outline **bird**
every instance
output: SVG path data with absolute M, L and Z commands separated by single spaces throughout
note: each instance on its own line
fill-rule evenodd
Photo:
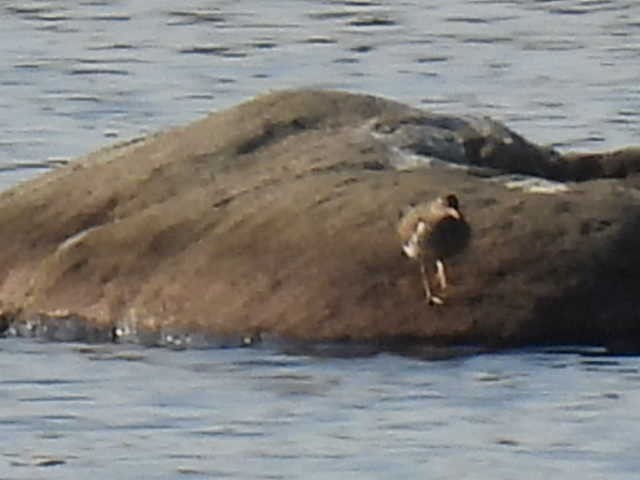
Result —
M 448 285 L 444 262 L 445 258 L 459 253 L 466 248 L 470 238 L 470 227 L 460 209 L 459 200 L 455 194 L 450 193 L 432 200 L 409 205 L 400 211 L 397 226 L 397 231 L 402 243 L 402 253 L 409 258 L 419 262 L 421 277 L 424 289 L 426 300 L 429 305 L 442 305 L 444 301 L 441 295 L 446 290 Z M 435 275 L 439 285 L 440 295 L 435 295 L 429 278 L 431 265 L 435 265 Z

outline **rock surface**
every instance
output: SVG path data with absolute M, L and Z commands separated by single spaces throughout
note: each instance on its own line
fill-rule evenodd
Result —
M 382 344 L 419 341 L 499 347 L 542 344 L 640 345 L 640 176 L 640 149 L 594 154 L 561 155 L 550 148 L 537 147 L 490 118 L 437 115 L 376 97 L 336 92 L 304 90 L 271 93 L 181 128 L 106 148 L 0 194 L 0 324 L 46 322 L 51 327 L 65 321 L 120 334 L 170 330 L 199 332 L 221 338 L 237 336 L 245 343 L 265 334 L 289 339 L 370 341 Z M 467 251 L 448 262 L 450 285 L 445 305 L 430 307 L 425 303 L 417 265 L 401 256 L 395 229 L 398 210 L 406 204 L 451 192 L 456 194 L 473 233 Z

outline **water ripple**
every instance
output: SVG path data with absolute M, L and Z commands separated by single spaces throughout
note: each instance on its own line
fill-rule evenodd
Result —
M 17 338 L 0 339 L 0 430 L 9 440 L 0 447 L 1 476 L 11 478 L 136 478 L 142 470 L 150 478 L 200 477 L 247 478 L 300 478 L 300 471 L 319 478 L 467 478 L 518 478 L 530 471 L 541 477 L 634 480 L 640 467 L 637 404 L 640 400 L 640 362 L 637 357 L 602 357 L 603 352 L 584 349 L 511 352 L 501 355 L 420 347 L 385 355 L 368 345 L 284 345 L 276 341 L 245 344 L 245 337 L 218 339 L 173 330 L 114 340 L 112 331 L 86 331 L 72 321 L 57 330 L 44 324 L 16 327 Z M 0 189 L 66 162 L 68 158 L 93 150 L 115 136 L 131 137 L 191 120 L 204 112 L 229 106 L 269 89 L 322 84 L 386 96 L 446 112 L 488 114 L 511 123 L 529 139 L 567 149 L 616 147 L 637 142 L 640 94 L 635 73 L 640 66 L 639 48 L 634 39 L 640 27 L 640 4 L 634 1 L 566 0 L 544 2 L 488 0 L 390 3 L 378 1 L 186 2 L 128 0 L 124 2 L 4 2 L 0 35 L 5 71 L 1 81 Z

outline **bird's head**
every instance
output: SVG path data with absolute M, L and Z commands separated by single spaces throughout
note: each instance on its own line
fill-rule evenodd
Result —
M 462 219 L 462 215 L 459 208 L 459 201 L 456 195 L 452 194 L 448 194 L 439 198 L 439 203 L 446 209 L 447 215 L 452 217 L 458 220 Z

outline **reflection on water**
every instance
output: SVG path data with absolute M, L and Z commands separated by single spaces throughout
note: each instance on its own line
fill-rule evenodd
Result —
M 206 348 L 177 351 L 129 345 L 40 342 L 35 339 L 0 339 L 0 478 L 23 479 L 86 478 L 419 478 L 442 479 L 584 478 L 635 479 L 640 468 L 637 404 L 640 400 L 640 362 L 635 358 L 603 358 L 570 352 L 524 352 L 458 357 L 430 350 L 412 352 L 412 357 L 376 354 L 364 346 L 351 345 L 346 352 L 333 346 L 257 345 L 250 348 Z M 479 0 L 381 2 L 316 0 L 246 1 L 103 0 L 82 2 L 8 1 L 0 4 L 0 110 L 0 190 L 98 146 L 183 122 L 273 88 L 320 86 L 379 94 L 440 111 L 488 114 L 508 123 L 530 139 L 567 149 L 612 147 L 636 143 L 639 132 L 640 2 L 605 0 L 505 1 Z M 68 331 L 48 331 L 50 339 L 69 341 Z
M 180 352 L 132 346 L 49 343 L 15 338 L 0 341 L 0 412 L 0 468 L 3 478 L 27 479 L 48 478 L 181 478 L 185 475 L 198 478 L 377 478 L 492 479 L 527 478 L 635 478 L 640 464 L 636 453 L 640 445 L 636 404 L 640 401 L 640 361 L 636 358 L 600 358 L 571 353 L 527 352 L 461 357 L 436 363 L 383 354 L 351 359 L 286 354 L 270 348 L 185 350 Z

